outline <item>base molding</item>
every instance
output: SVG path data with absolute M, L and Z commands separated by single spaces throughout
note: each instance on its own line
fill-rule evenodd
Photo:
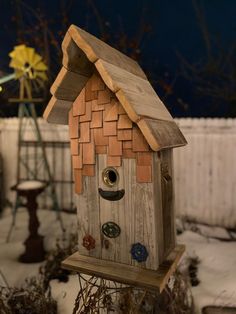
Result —
M 170 277 L 175 271 L 182 256 L 185 250 L 185 245 L 177 245 L 171 252 L 163 263 L 159 267 L 156 271 L 150 270 L 128 265 L 106 260 L 102 260 L 94 257 L 81 255 L 77 252 L 65 259 L 62 263 L 62 268 L 78 272 L 103 278 L 109 280 L 114 281 L 133 286 L 144 288 L 151 290 L 157 290 L 161 293 L 165 287 Z

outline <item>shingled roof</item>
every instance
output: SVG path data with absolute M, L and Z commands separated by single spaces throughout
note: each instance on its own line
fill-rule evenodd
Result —
M 97 70 L 106 85 L 117 97 L 130 119 L 137 124 L 151 148 L 156 151 L 166 148 L 182 146 L 187 143 L 184 137 L 163 103 L 155 92 L 138 63 L 95 37 L 72 24 L 66 34 L 62 44 L 63 56 L 63 66 L 51 88 L 52 97 L 44 113 L 44 117 L 49 123 L 68 124 L 68 113 L 71 108 L 73 103 L 84 87 L 86 83 L 95 71 Z

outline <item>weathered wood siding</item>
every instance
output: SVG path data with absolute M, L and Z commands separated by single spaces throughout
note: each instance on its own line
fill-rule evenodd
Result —
M 102 172 L 107 166 L 107 155 L 103 154 L 97 155 L 96 172 L 95 177 L 85 178 L 83 195 L 77 195 L 79 230 L 79 253 L 86 255 L 92 255 L 107 260 L 111 260 L 126 264 L 139 266 L 144 268 L 153 269 L 158 269 L 158 239 L 156 223 L 160 219 L 159 214 L 155 212 L 153 197 L 154 197 L 153 183 L 137 183 L 136 178 L 136 163 L 135 159 L 123 159 L 122 166 L 116 168 L 119 175 L 119 180 L 117 185 L 111 188 L 107 187 L 102 180 Z M 146 262 L 139 263 L 132 259 L 130 255 L 131 245 L 140 241 L 147 248 L 149 255 Z M 114 239 L 110 239 L 103 235 L 101 231 L 102 225 L 109 221 L 114 222 L 120 226 L 121 230 L 120 236 Z M 125 195 L 120 201 L 108 201 L 99 196 L 98 192 L 98 188 L 105 190 L 113 190 L 125 189 Z M 87 234 L 92 235 L 96 240 L 96 248 L 89 251 L 82 246 L 83 238 Z
M 164 247 L 163 252 L 165 258 L 175 246 L 176 242 L 175 238 L 175 218 L 174 205 L 174 201 L 173 170 L 172 172 L 173 164 L 173 157 L 172 150 L 164 150 L 160 153 L 161 159 L 161 175 L 162 197 L 162 202 L 163 224 L 163 243 Z

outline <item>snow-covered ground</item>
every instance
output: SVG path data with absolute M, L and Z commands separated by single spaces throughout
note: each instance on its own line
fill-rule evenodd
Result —
M 192 289 L 197 313 L 201 313 L 201 308 L 207 305 L 236 306 L 236 242 L 219 241 L 208 236 L 210 235 L 217 238 L 228 239 L 228 235 L 223 228 L 210 228 L 202 226 L 200 230 L 201 234 L 189 230 L 182 233 L 178 238 L 178 242 L 186 244 L 186 257 L 190 256 L 192 257 L 197 256 L 200 261 L 198 273 L 197 275 L 201 283 Z M 28 233 L 27 228 L 28 220 L 28 216 L 25 209 L 19 209 L 17 214 L 16 225 L 14 229 L 9 243 L 5 243 L 11 222 L 11 215 L 9 211 L 0 219 L 0 269 L 6 278 L 9 286 L 17 286 L 21 285 L 27 276 L 37 275 L 40 264 L 23 264 L 18 262 L 19 255 L 24 251 L 23 242 L 26 238 Z M 72 314 L 73 305 L 79 288 L 77 276 L 70 276 L 69 283 L 59 283 L 56 279 L 51 282 L 53 297 L 58 301 L 58 314 Z M 48 250 L 54 247 L 57 238 L 62 235 L 60 224 L 54 212 L 46 210 L 39 210 L 39 218 L 41 222 L 40 233 L 45 236 L 45 248 Z M 76 215 L 62 213 L 62 218 L 66 229 L 76 228 Z M 4 284 L 4 282 L 0 278 L 0 284 Z

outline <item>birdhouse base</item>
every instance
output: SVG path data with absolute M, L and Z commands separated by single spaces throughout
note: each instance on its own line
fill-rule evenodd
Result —
M 117 263 L 112 261 L 103 260 L 89 256 L 81 255 L 77 252 L 70 256 L 62 262 L 62 268 L 86 274 L 91 275 L 118 282 L 133 286 L 139 287 L 151 290 L 159 290 L 160 294 L 162 292 L 170 277 L 175 271 L 180 260 L 185 250 L 185 245 L 177 245 L 168 256 L 166 260 L 162 263 L 156 271 L 141 268 L 124 264 Z

